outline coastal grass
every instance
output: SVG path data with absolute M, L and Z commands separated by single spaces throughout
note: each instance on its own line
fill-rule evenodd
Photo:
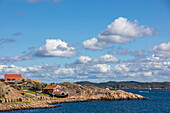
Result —
M 32 103 L 32 101 L 22 101 L 20 102 L 15 102 L 3 103 L 0 104 L 17 104 L 28 103 Z
M 35 94 L 33 95 L 38 94 L 36 92 L 32 91 L 24 91 L 24 93 L 26 93 Z
M 23 90 L 29 90 L 29 87 L 23 86 L 20 88 Z
M 49 95 L 44 93 L 40 93 L 40 95 L 49 96 Z

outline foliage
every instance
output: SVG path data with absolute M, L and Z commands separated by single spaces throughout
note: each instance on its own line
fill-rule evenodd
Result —
M 166 89 L 170 89 L 170 82 L 143 82 L 127 81 L 118 82 L 112 81 L 100 83 L 94 83 L 86 81 L 82 82 L 84 81 L 80 82 L 76 82 L 76 84 L 78 84 L 88 86 L 94 86 L 102 88 L 109 88 L 124 89 L 144 89 L 153 88 L 157 89 L 155 88 Z
M 5 80 L 1 78 L 0 81 L 2 82 L 6 81 Z
M 25 86 L 21 86 L 21 90 L 29 90 L 29 87 Z
M 49 90 L 48 93 L 48 94 L 52 94 L 53 92 L 53 90 Z
M 25 91 L 25 93 L 38 94 L 36 92 L 30 91 Z

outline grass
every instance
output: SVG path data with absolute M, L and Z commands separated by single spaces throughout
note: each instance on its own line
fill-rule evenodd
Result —
M 22 101 L 20 102 L 16 102 L 4 103 L 1 104 L 18 104 L 27 103 L 31 103 L 33 102 L 26 101 Z
M 31 98 L 36 98 L 33 96 L 28 96 Z
M 28 88 L 30 87 L 22 86 L 21 89 L 26 90 L 30 89 Z
M 24 93 L 36 94 L 38 94 L 36 92 L 32 91 L 24 91 Z
M 49 96 L 49 95 L 44 93 L 40 93 L 40 95 Z

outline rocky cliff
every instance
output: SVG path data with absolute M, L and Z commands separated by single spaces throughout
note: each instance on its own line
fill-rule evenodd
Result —
M 148 99 L 140 95 L 136 94 L 134 94 L 120 90 L 112 91 L 93 86 L 87 86 L 79 85 L 72 83 L 66 82 L 62 82 L 64 83 L 57 83 L 61 86 L 61 90 L 65 92 L 68 92 L 69 93 L 69 97 L 72 98 L 79 98 L 99 100 L 133 100 L 144 99 Z
M 14 89 L 15 88 L 8 86 L 10 85 L 5 85 L 5 83 L 1 82 L 0 83 L 0 95 L 1 99 L 0 97 L 0 102 L 16 102 L 24 100 L 23 99 L 23 97 L 18 90 Z

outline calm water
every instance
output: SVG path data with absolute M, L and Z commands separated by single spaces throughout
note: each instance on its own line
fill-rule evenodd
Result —
M 139 100 L 121 101 L 107 101 L 89 102 L 70 103 L 67 103 L 59 104 L 63 106 L 62 107 L 56 108 L 43 109 L 29 110 L 12 111 L 3 113 L 170 113 L 170 90 L 153 89 L 151 93 L 148 92 L 148 90 L 134 89 L 128 89 L 124 91 L 126 91 L 142 95 L 143 96 L 148 97 L 151 99 L 149 100 Z

